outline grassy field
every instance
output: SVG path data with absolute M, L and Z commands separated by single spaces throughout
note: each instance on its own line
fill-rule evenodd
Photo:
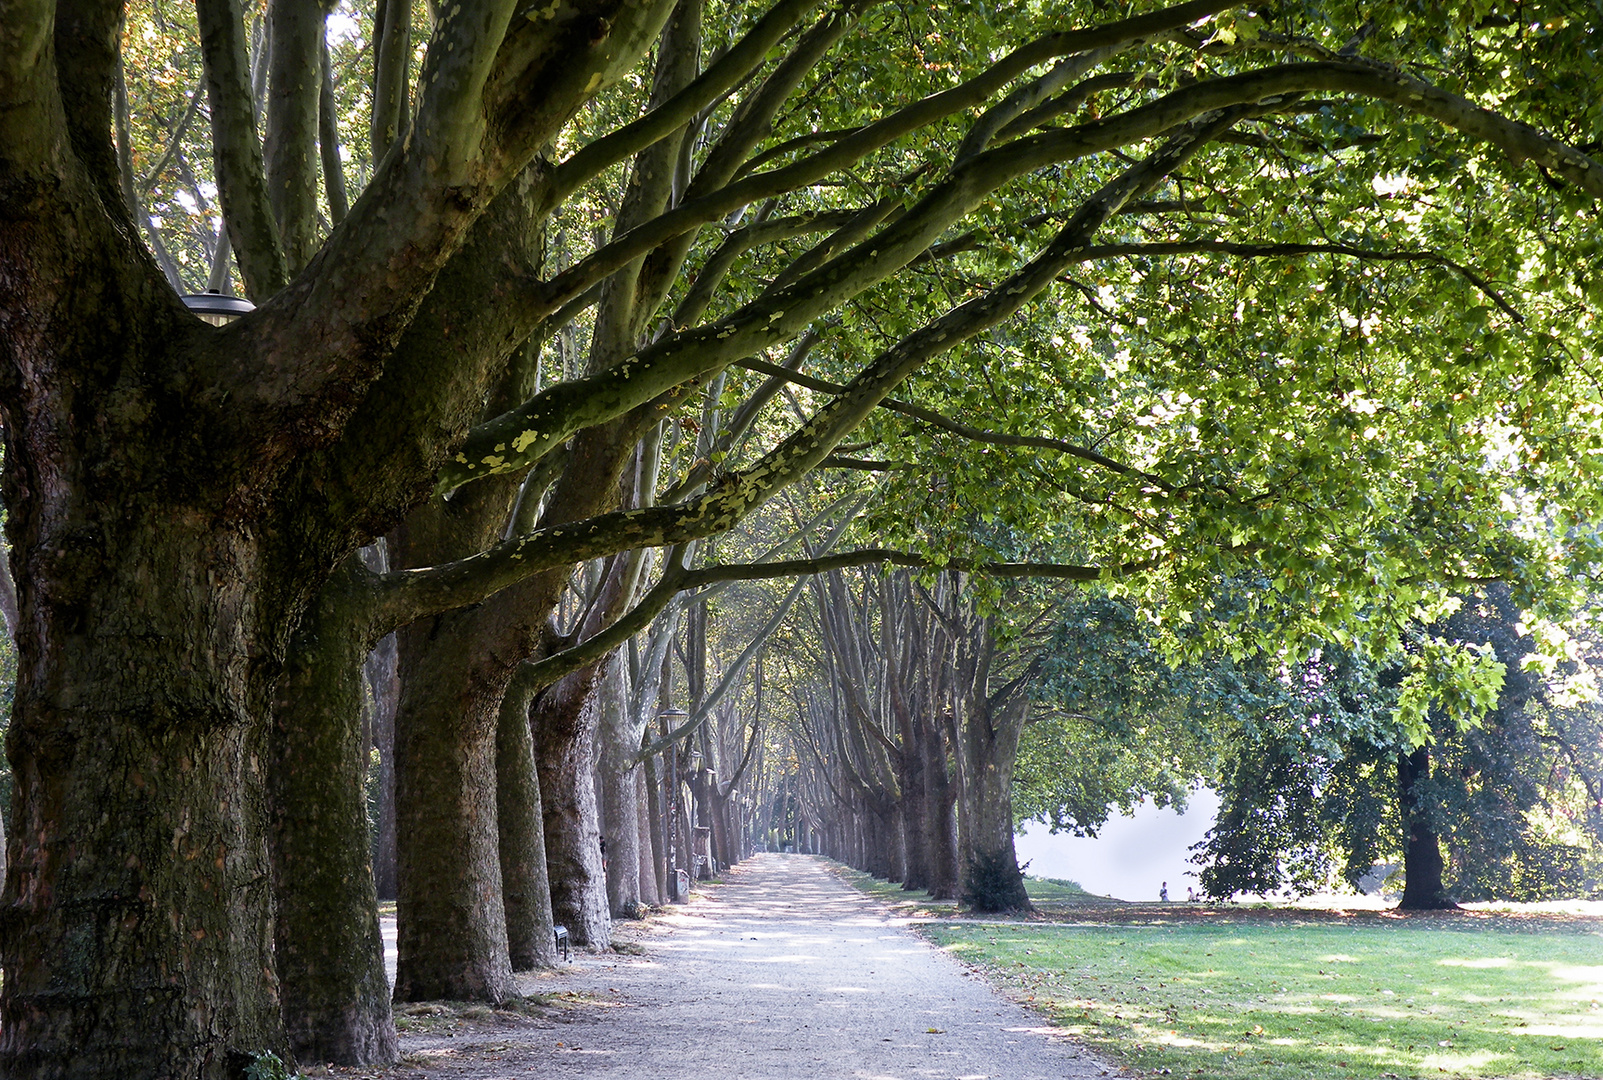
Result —
M 1490 1078 L 1603 1077 L 1603 931 L 1597 921 L 1458 915 L 1405 919 L 1376 914 L 1316 917 L 1307 912 L 1164 911 L 1123 921 L 1115 912 L 1098 912 L 1094 921 L 996 924 L 933 921 L 923 928 L 932 939 L 1091 1046 L 1141 1074 L 1212 1078 Z
M 952 916 L 958 913 L 958 905 L 951 901 L 936 901 L 926 892 L 918 890 L 903 890 L 899 883 L 887 881 L 836 863 L 836 872 L 855 887 L 889 906 L 900 915 L 918 918 Z M 1059 879 L 1030 877 L 1025 878 L 1027 892 L 1034 903 L 1051 913 L 1061 906 L 1079 907 L 1089 904 L 1119 903 L 1086 892 L 1076 882 Z

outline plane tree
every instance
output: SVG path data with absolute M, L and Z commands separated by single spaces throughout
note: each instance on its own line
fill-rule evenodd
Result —
M 1341 879 L 1354 888 L 1378 866 L 1400 870 L 1402 909 L 1431 910 L 1469 899 L 1547 899 L 1580 894 L 1598 863 L 1596 705 L 1575 701 L 1562 671 L 1544 664 L 1506 585 L 1494 584 L 1459 596 L 1441 620 L 1418 628 L 1409 651 L 1389 665 L 1371 665 L 1338 648 L 1264 685 L 1282 691 L 1220 739 L 1221 815 L 1196 855 L 1205 892 L 1215 896 L 1286 889 L 1309 892 Z M 1431 647 L 1432 640 L 1464 642 L 1481 653 L 1485 694 L 1478 700 L 1433 700 L 1423 713 L 1423 729 L 1409 730 L 1398 722 L 1403 666 Z
M 319 183 L 324 9 L 288 0 L 273 4 L 267 61 L 252 71 L 239 6 L 200 0 L 192 59 L 203 63 L 213 184 L 234 263 L 256 310 L 229 326 L 194 319 L 123 182 L 116 135 L 125 7 L 97 0 L 9 0 L 0 8 L 0 405 L 20 659 L 8 753 L 17 787 L 10 814 L 0 1065 L 10 1075 L 235 1075 L 258 1053 L 287 1045 L 276 987 L 267 850 L 272 705 L 302 616 L 357 549 L 423 508 L 502 499 L 548 456 L 563 455 L 550 514 L 479 553 L 437 546 L 411 521 L 417 552 L 463 560 L 463 574 L 542 573 L 509 640 L 519 648 L 477 675 L 463 745 L 483 747 L 505 691 L 576 562 L 726 531 L 837 448 L 924 364 L 976 363 L 961 346 L 1018 325 L 1043 292 L 1109 306 L 1076 268 L 1157 259 L 1174 269 L 1109 286 L 1164 305 L 1171 356 L 1222 355 L 1181 332 L 1186 319 L 1235 321 L 1251 334 L 1295 312 L 1307 347 L 1247 350 L 1240 368 L 1200 372 L 1230 410 L 1164 397 L 1163 422 L 1196 443 L 1181 456 L 1155 443 L 1039 435 L 1088 468 L 1108 507 L 1142 524 L 1093 549 L 1085 564 L 1153 560 L 1162 536 L 1183 581 L 1185 564 L 1269 548 L 1308 590 L 1390 594 L 1448 550 L 1436 529 L 1423 545 L 1385 535 L 1383 515 L 1361 516 L 1334 547 L 1377 551 L 1362 573 L 1306 541 L 1344 517 L 1328 496 L 1385 473 L 1390 438 L 1470 444 L 1485 438 L 1489 415 L 1533 483 L 1584 516 L 1593 446 L 1582 384 L 1566 376 L 1590 361 L 1588 241 L 1598 167 L 1574 73 L 1584 68 L 1585 27 L 1525 8 L 1442 18 L 1417 29 L 1386 7 L 1374 19 L 1337 7 L 1207 19 L 1230 5 L 1202 1 L 1100 22 L 1096 13 L 1029 10 L 995 24 L 979 8 L 717 7 L 720 50 L 663 48 L 691 9 L 663 2 L 532 7 L 494 0 L 441 7 L 414 81 L 404 33 L 375 35 L 374 155 L 362 189 L 343 205 Z M 826 385 L 792 431 L 724 458 L 701 485 L 625 507 L 617 479 L 657 412 L 672 414 L 732 363 L 764 364 L 763 354 L 815 328 Z M 1474 350 L 1438 358 L 1367 348 L 1371 309 L 1339 294 L 1323 309 L 1292 298 L 1325 290 L 1295 275 L 1242 270 L 1227 277 L 1260 298 L 1226 320 L 1223 308 L 1173 302 L 1203 256 L 1255 266 L 1436 263 L 1475 283 L 1471 256 L 1496 258 L 1510 273 L 1482 294 L 1520 294 L 1507 308 L 1423 302 L 1425 287 L 1384 295 L 1382 324 Z M 533 397 L 487 418 L 527 340 L 609 289 L 633 296 L 580 373 L 534 387 Z M 596 179 L 657 154 L 674 175 L 635 173 L 654 193 L 559 269 L 521 246 Z M 586 126 L 633 92 L 652 48 L 683 68 L 657 70 L 645 113 L 598 131 Z M 1353 202 L 1369 243 L 1361 249 L 1331 237 L 1321 184 Z M 1443 521 L 1472 523 L 1486 504 L 1465 474 L 1442 481 Z M 1221 229 L 1189 211 L 1203 188 L 1220 216 L 1241 210 L 1258 235 L 1211 247 Z M 803 251 L 764 247 L 812 233 L 794 217 L 813 213 L 830 230 Z M 1149 245 L 1124 226 L 1147 213 L 1173 225 Z M 1286 418 L 1327 405 L 1323 443 Z M 760 270 L 727 282 L 718 262 L 752 252 Z M 1110 386 L 1142 371 L 1116 354 L 1102 367 Z M 915 288 L 922 264 L 950 269 L 940 289 Z M 408 4 L 384 4 L 383 28 L 409 25 Z M 1083 353 L 1063 352 L 1058 372 L 1090 372 Z M 1335 162 L 1326 178 L 1286 148 Z

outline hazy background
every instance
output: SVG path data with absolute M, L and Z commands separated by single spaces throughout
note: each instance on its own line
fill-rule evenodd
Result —
M 1219 797 L 1209 788 L 1192 793 L 1183 814 L 1144 803 L 1133 815 L 1111 818 L 1095 838 L 1080 838 L 1064 834 L 1052 835 L 1043 823 L 1029 822 L 1019 828 L 1015 843 L 1020 864 L 1028 860 L 1027 875 L 1074 880 L 1090 892 L 1132 901 L 1157 900 L 1161 882 L 1168 881 L 1170 899 L 1185 899 L 1187 886 L 1196 887 L 1195 867 L 1189 863 L 1190 846 L 1202 840 L 1219 807 Z

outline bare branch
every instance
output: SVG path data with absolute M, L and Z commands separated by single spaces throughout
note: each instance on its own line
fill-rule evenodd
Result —
M 288 280 L 288 270 L 280 246 L 277 226 L 269 199 L 247 64 L 244 26 L 239 0 L 196 0 L 209 104 L 217 188 L 231 244 L 241 271 L 247 296 L 259 303 L 278 292 Z
M 372 93 L 373 100 L 369 131 L 371 154 L 375 169 L 398 139 L 404 135 L 407 122 L 405 107 L 409 98 L 408 85 L 412 56 L 410 39 L 412 15 L 412 0 L 378 0 L 375 8 L 373 36 L 375 41 Z
M 553 172 L 550 199 L 555 204 L 609 166 L 622 161 L 689 123 L 703 107 L 743 79 L 819 0 L 782 0 L 755 25 L 746 36 L 697 77 L 689 86 L 641 118 L 587 145 L 562 163 Z
M 165 149 L 156 162 L 138 183 L 139 188 L 148 191 L 171 162 L 179 150 L 189 126 L 198 114 L 201 104 L 205 99 L 202 87 L 197 85 L 189 97 L 189 104 L 179 122 L 174 129 Z
M 327 45 L 326 32 L 320 36 L 320 84 L 318 114 L 319 133 L 318 137 L 325 191 L 329 205 L 332 224 L 338 225 L 348 212 L 349 204 L 340 147 L 330 53 Z

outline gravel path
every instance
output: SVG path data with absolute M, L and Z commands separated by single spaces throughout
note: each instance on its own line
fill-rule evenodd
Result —
M 408 1061 L 391 1076 L 663 1080 L 682 1075 L 704 1080 L 1075 1080 L 1112 1076 L 1116 1071 L 998 994 L 831 873 L 827 863 L 813 857 L 764 854 L 748 859 L 690 904 L 654 919 L 633 937 L 643 955 L 576 955 L 572 967 L 526 979 L 524 992 L 572 995 L 565 1021 L 402 1038 Z

